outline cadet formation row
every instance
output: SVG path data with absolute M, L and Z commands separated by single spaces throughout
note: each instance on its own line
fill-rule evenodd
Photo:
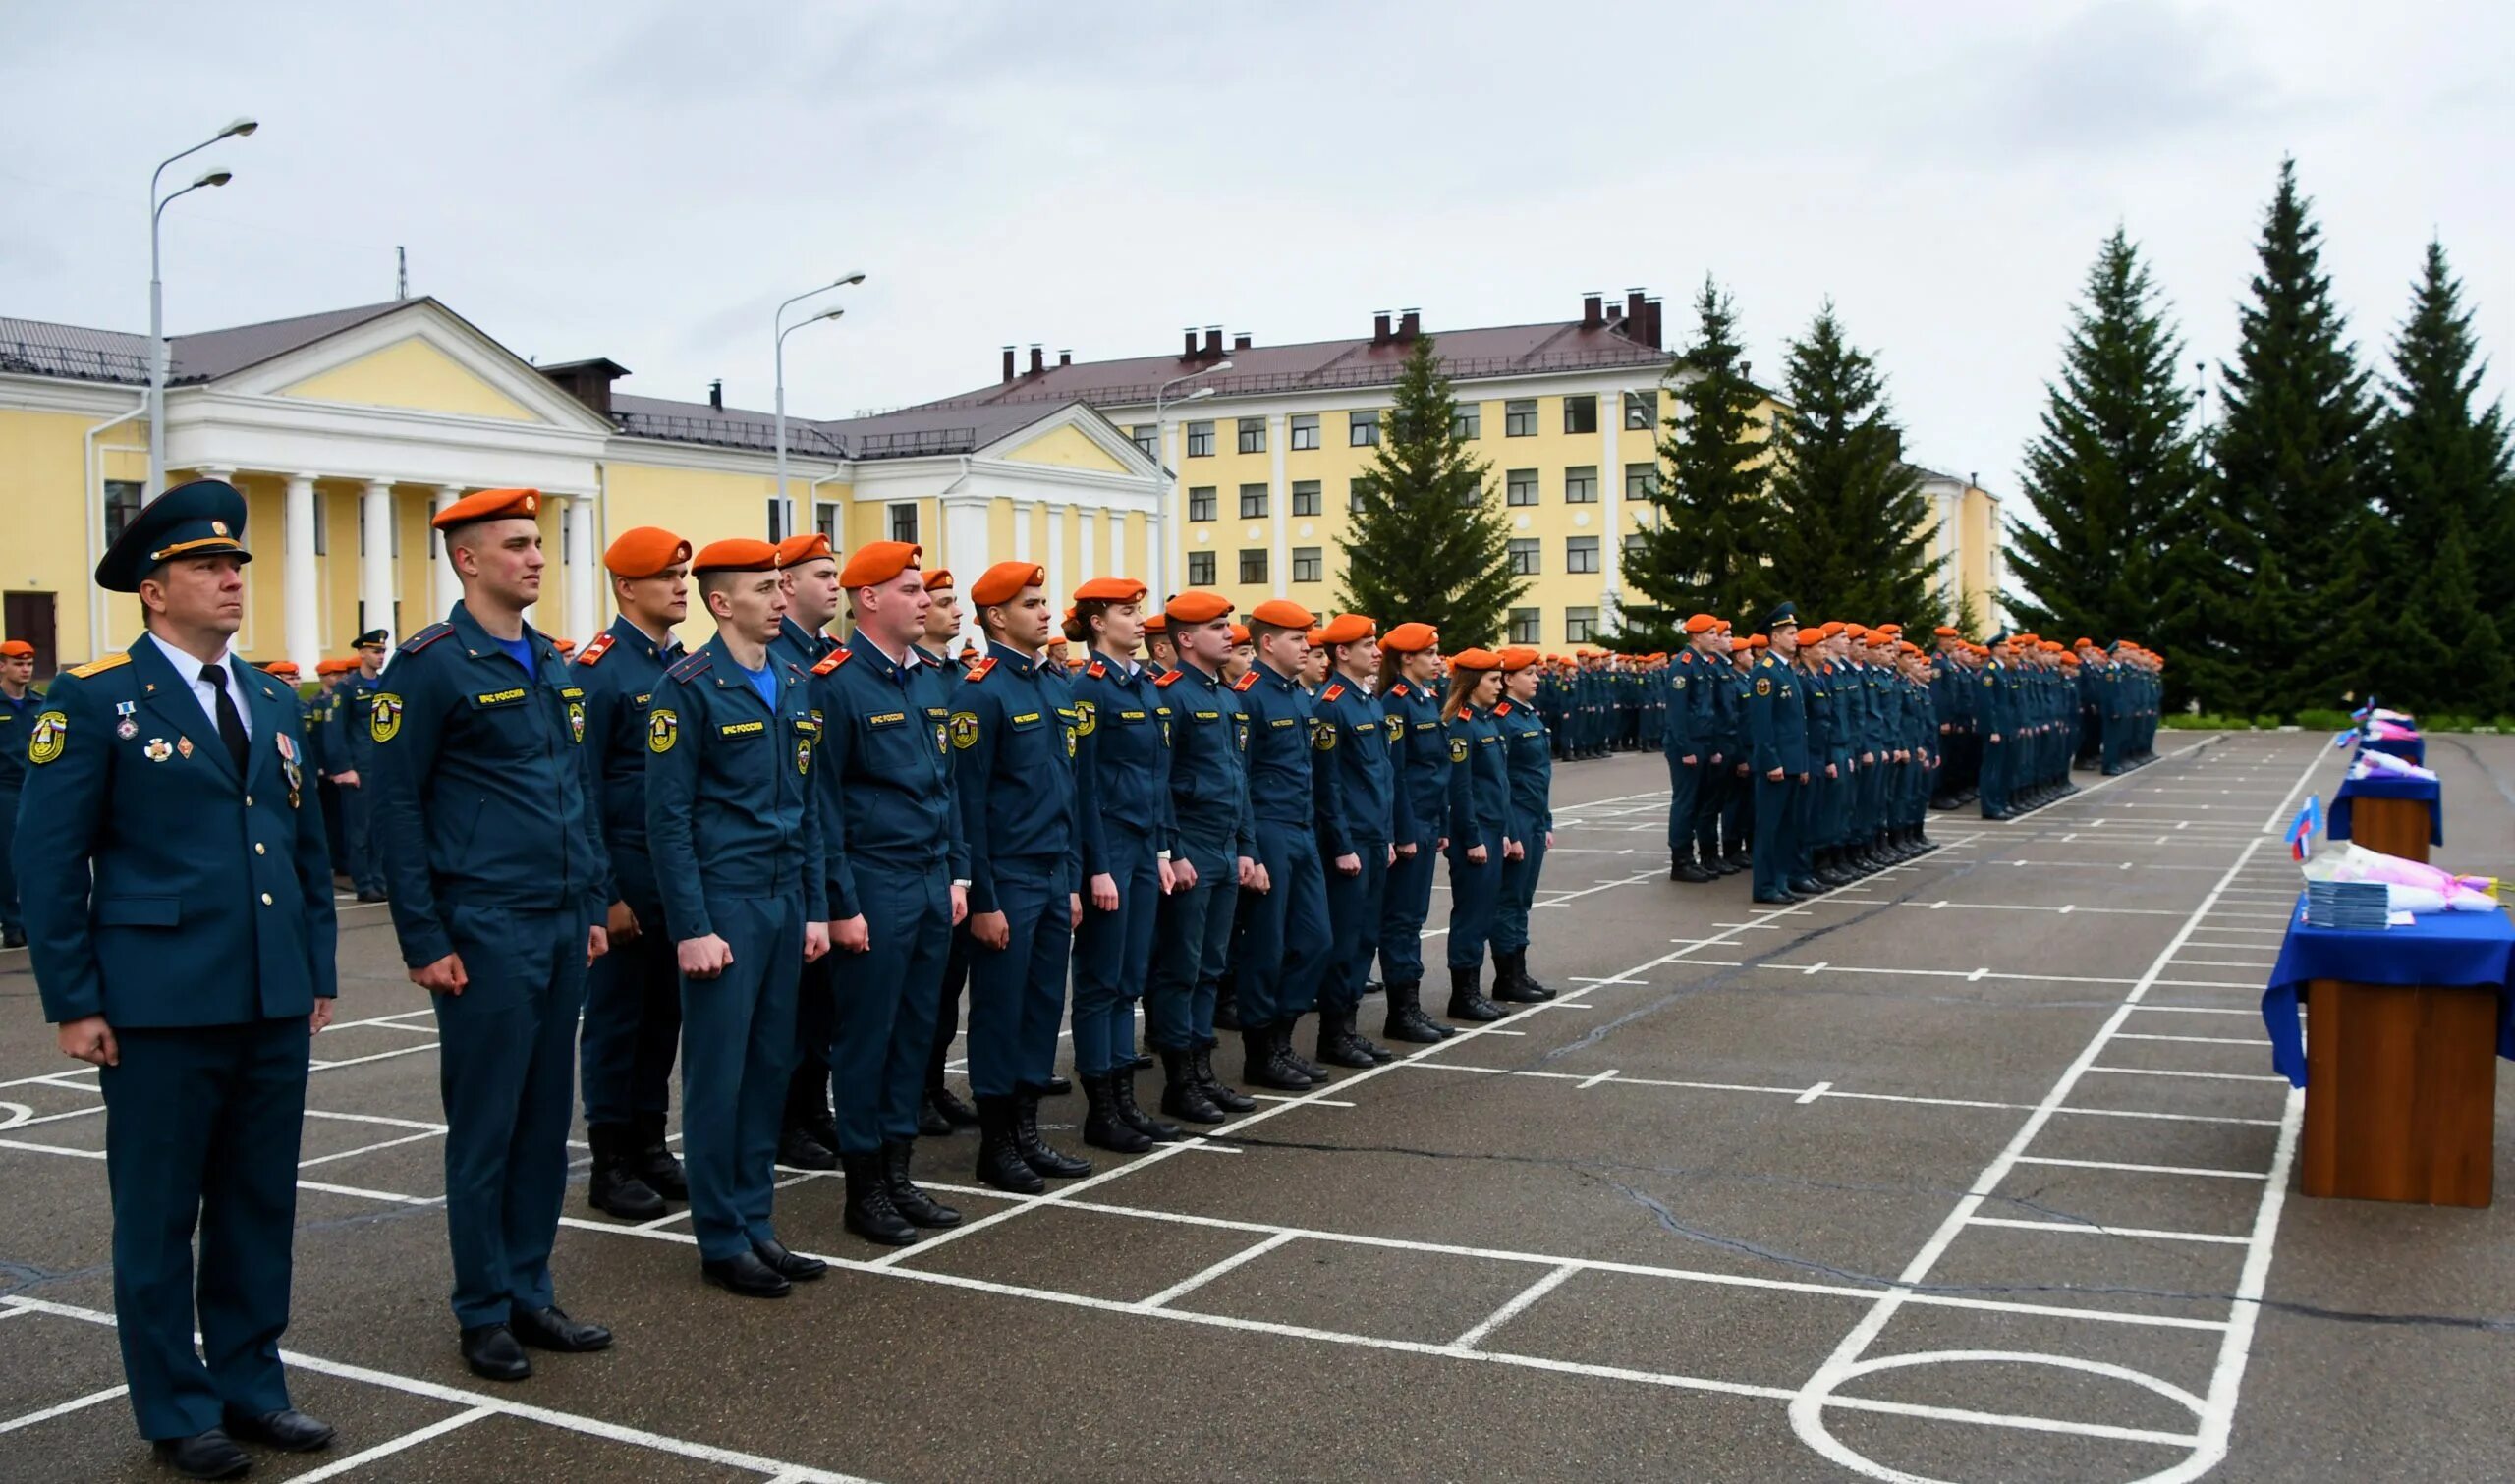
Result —
M 1019 1194 L 1091 1168 L 1039 1136 L 1068 1004 L 1089 1144 L 1132 1153 L 1255 1106 L 1241 1086 L 1295 1094 L 1393 1056 L 1356 1025 L 1373 963 L 1384 983 L 1386 1038 L 1427 1044 L 1455 1033 L 1421 1008 L 1422 951 L 1438 856 L 1449 865 L 1448 1019 L 1481 1022 L 1552 995 L 1528 975 L 1528 919 L 1550 839 L 1551 738 L 1536 710 L 1539 657 L 1530 650 L 1441 652 L 1432 629 L 1262 603 L 1238 626 L 1221 596 L 1182 592 L 1152 615 L 1141 583 L 1104 577 L 1078 589 L 1063 625 L 1079 662 L 1048 659 L 1058 621 L 1038 566 L 1000 563 L 962 587 L 904 543 L 874 543 L 838 560 L 822 538 L 691 544 L 652 527 L 623 533 L 604 554 L 622 617 L 570 662 L 524 619 L 543 577 L 534 490 L 484 490 L 435 516 L 464 596 L 446 617 L 312 703 L 232 654 L 244 608 L 245 501 L 222 481 L 196 481 L 149 503 L 97 566 L 100 585 L 140 595 L 148 630 L 128 650 L 63 674 L 31 720 L 14 851 L 39 992 L 63 1052 L 102 1069 L 120 1344 L 140 1430 L 178 1473 L 223 1478 L 251 1465 L 239 1443 L 321 1449 L 333 1431 L 290 1406 L 281 1363 L 308 1042 L 331 1018 L 337 926 L 321 785 L 347 802 L 346 862 L 363 897 L 386 897 L 404 962 L 437 1016 L 448 1231 L 461 1356 L 484 1378 L 529 1377 L 529 1352 L 599 1349 L 611 1335 L 558 1308 L 550 1268 L 581 1070 L 599 1207 L 641 1217 L 687 1198 L 705 1280 L 738 1295 L 779 1297 L 824 1266 L 782 1245 L 770 1210 L 780 1148 L 845 1169 L 847 1230 L 891 1244 L 961 1220 L 911 1179 L 914 1140 L 973 1120 L 978 1180 Z M 1137 996 L 1164 1077 L 1157 1118 L 1135 1103 Z M 1241 1051 L 1234 1086 L 1215 1072 L 1217 1004 L 1228 980 Z M 938 1074 L 967 994 L 969 1111 Z M 694 653 L 672 640 L 694 584 L 717 631 Z M 947 659 L 965 596 L 987 644 Z M 674 1065 L 683 1103 L 680 1158 L 663 1137 Z M 844 643 L 822 633 L 845 606 L 855 630 Z

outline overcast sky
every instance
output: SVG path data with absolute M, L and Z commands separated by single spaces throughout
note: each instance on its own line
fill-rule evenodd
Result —
M 1916 459 L 2011 492 L 2073 301 L 2101 237 L 2126 223 L 2171 297 L 2197 362 L 2229 355 L 2261 212 L 2282 153 L 2294 152 L 2327 237 L 2326 263 L 2364 354 L 2387 348 L 2429 235 L 2442 235 L 2501 369 L 2515 341 L 2514 13 L 2502 5 L 2374 6 L 2302 0 L 2253 6 L 2003 3 L 1552 6 L 1437 1 L 1396 4 L 776 3 L 47 4 L 0 2 L 0 314 L 145 329 L 144 180 L 157 160 L 250 111 L 262 130 L 194 159 L 233 167 L 235 184 L 175 205 L 166 237 L 169 328 L 201 330 L 391 298 L 396 245 L 410 248 L 412 291 L 435 295 L 518 354 L 547 361 L 605 355 L 634 369 L 626 391 L 770 405 L 773 303 L 856 268 L 847 318 L 789 341 L 789 408 L 822 417 L 940 397 L 991 382 L 1007 341 L 1096 358 L 1175 348 L 1182 326 L 1217 323 L 1271 344 L 1366 333 L 1374 308 L 1421 306 L 1428 329 L 1573 317 L 1584 289 L 1661 293 L 1676 342 L 1706 272 L 1734 293 L 1757 370 L 1777 376 L 1784 343 L 1830 295 L 1855 342 L 1880 355 Z

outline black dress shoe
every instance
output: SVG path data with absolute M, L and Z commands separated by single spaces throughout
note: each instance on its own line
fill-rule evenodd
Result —
M 380 904 L 388 901 L 387 895 L 379 891 L 361 891 L 356 894 L 356 902 L 363 905 Z
M 789 1280 L 767 1264 L 754 1252 L 747 1250 L 728 1258 L 702 1261 L 702 1276 L 706 1282 L 741 1296 L 759 1298 L 783 1298 L 792 1292 Z
M 152 1452 L 157 1460 L 184 1477 L 197 1479 L 221 1479 L 235 1477 L 246 1472 L 251 1466 L 251 1458 L 221 1430 L 212 1429 L 188 1437 L 153 1440 Z
M 16 949 L 28 947 L 28 941 L 25 932 L 18 927 L 12 926 L 0 931 L 0 948 Z
M 519 1342 L 530 1347 L 562 1353 L 580 1353 L 607 1348 L 612 1344 L 612 1333 L 602 1326 L 575 1321 L 556 1305 L 536 1310 L 518 1308 L 511 1315 L 508 1328 Z
M 1791 878 L 1787 884 L 1788 890 L 1801 898 L 1812 898 L 1825 894 L 1828 889 L 1812 877 L 1802 876 Z
M 500 1381 L 519 1381 L 530 1377 L 533 1371 L 531 1362 L 507 1323 L 463 1328 L 460 1342 L 461 1353 L 470 1369 L 481 1378 Z
M 776 1240 L 753 1240 L 753 1251 L 762 1263 L 781 1277 L 792 1282 L 807 1282 L 818 1280 L 825 1275 L 827 1264 L 819 1259 L 792 1252 Z
M 285 1408 L 250 1416 L 230 1408 L 226 1414 L 225 1431 L 232 1437 L 289 1452 L 305 1453 L 322 1449 L 334 1440 L 335 1429 L 293 1408 Z
M 1785 891 L 1754 894 L 1752 900 L 1755 905 L 1786 906 L 1798 903 L 1801 899 Z

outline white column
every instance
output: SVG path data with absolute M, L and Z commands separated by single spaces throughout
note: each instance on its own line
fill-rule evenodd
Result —
M 1171 589 L 1170 572 L 1175 570 L 1169 552 L 1169 522 L 1160 509 L 1146 515 L 1145 534 L 1146 572 L 1145 577 L 1148 591 L 1157 605 L 1165 603 Z M 1116 539 L 1123 540 L 1123 531 L 1114 533 Z
M 1623 531 L 1623 469 L 1619 455 L 1619 439 L 1623 417 L 1623 389 L 1600 393 L 1602 440 L 1600 458 L 1600 508 L 1604 528 L 1600 534 L 1599 579 L 1601 586 L 1599 605 L 1601 624 L 1613 623 L 1620 583 L 1620 566 Z
M 1156 512 L 1147 534 L 1159 543 L 1151 548 L 1157 555 L 1155 563 L 1164 581 L 1184 583 L 1186 572 L 1185 554 L 1186 521 L 1184 481 L 1173 477 L 1166 471 L 1176 467 L 1170 463 L 1169 429 L 1166 425 L 1159 429 L 1157 439 L 1157 458 L 1165 469 L 1157 481 Z M 1169 573 L 1181 574 L 1177 579 L 1168 578 Z M 1155 590 L 1166 594 L 1166 589 L 1156 585 Z
M 1128 571 L 1125 542 L 1127 524 L 1126 512 L 1112 507 L 1103 517 L 1107 532 L 1107 570 L 1111 576 L 1134 577 Z M 1160 592 L 1146 578 L 1149 603 L 1156 608 L 1160 601 Z
M 1013 530 L 1013 551 L 1009 561 L 1034 561 L 1032 534 L 1034 504 L 1028 501 L 1015 500 L 1010 503 Z
M 449 613 L 461 594 L 449 559 L 446 555 L 442 535 L 431 529 L 430 591 L 430 609 L 424 617 L 430 622 L 440 621 Z M 443 512 L 458 500 L 464 492 L 461 486 L 438 486 L 432 502 L 432 515 Z
M 315 477 L 309 473 L 294 473 L 288 477 L 283 514 L 283 598 L 285 650 L 304 676 L 312 676 L 321 656 L 315 543 Z
M 1046 590 L 1054 610 L 1061 613 L 1068 600 L 1072 584 L 1068 580 L 1065 560 L 1069 505 L 1060 501 L 1045 501 L 1047 552 L 1042 562 L 1046 576 Z
M 1098 565 L 1099 553 L 1097 545 L 1099 512 L 1078 508 L 1077 522 L 1077 547 L 1079 555 L 1078 582 L 1088 582 L 1099 576 Z
M 562 537 L 567 568 L 566 584 L 568 635 L 581 646 L 590 641 L 597 630 L 596 609 L 595 560 L 591 551 L 592 499 L 583 494 L 564 497 Z
M 367 480 L 362 502 L 362 600 L 363 604 L 363 629 L 384 629 L 388 651 L 398 638 L 394 626 L 393 603 L 395 586 L 391 524 L 393 516 L 392 483 L 388 480 Z
M 942 499 L 943 542 L 941 559 L 931 565 L 947 566 L 955 573 L 957 589 L 963 594 L 965 632 L 976 628 L 974 606 L 967 596 L 969 589 L 991 563 L 988 538 L 989 503 L 985 498 L 973 495 L 953 495 Z
M 1289 486 L 1286 479 L 1288 421 L 1287 414 L 1275 413 L 1266 416 L 1267 445 L 1270 457 L 1268 507 L 1272 524 L 1269 565 L 1272 596 L 1279 599 L 1287 597 L 1290 577 L 1289 514 Z M 1236 502 L 1237 490 L 1222 493 Z

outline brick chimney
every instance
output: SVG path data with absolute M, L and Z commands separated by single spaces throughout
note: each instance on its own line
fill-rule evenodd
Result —
M 1198 330 L 1192 326 L 1185 329 L 1184 334 L 1183 359 L 1195 359 L 1199 353 Z
M 1640 287 L 1628 290 L 1625 305 L 1624 317 L 1628 323 L 1635 323 L 1642 320 L 1645 312 L 1646 291 Z
M 1584 293 L 1581 324 L 1584 329 L 1596 329 L 1602 327 L 1604 320 L 1602 308 L 1603 297 L 1597 290 Z
M 1016 378 L 1017 371 L 1017 355 L 1016 346 L 1007 345 L 1002 348 L 1002 381 L 1009 382 Z
M 1391 338 L 1391 314 L 1386 309 L 1374 312 L 1372 345 L 1385 345 Z
M 712 380 L 709 385 L 708 403 L 713 411 L 722 412 L 724 407 L 723 396 L 723 383 L 721 378 Z
M 1041 374 L 1044 370 L 1043 347 L 1038 343 L 1033 343 L 1029 348 L 1029 373 L 1034 375 Z
M 1662 302 L 1657 297 L 1646 299 L 1645 305 L 1646 312 L 1642 332 L 1644 342 L 1653 349 L 1663 348 Z
M 1414 308 L 1407 308 L 1402 311 L 1396 338 L 1402 341 L 1411 342 L 1421 335 L 1421 310 Z
M 1073 352 L 1069 349 L 1059 350 L 1058 358 L 1058 364 L 1060 368 L 1072 366 Z
M 1222 329 L 1219 325 L 1207 326 L 1204 333 L 1203 357 L 1208 359 L 1219 359 L 1222 355 Z
M 628 368 L 606 358 L 597 357 L 537 367 L 540 373 L 598 415 L 608 419 L 612 416 L 612 381 L 629 373 Z
M 1236 333 L 1233 338 L 1233 351 L 1238 352 L 1244 352 L 1251 349 L 1253 338 L 1250 333 Z

